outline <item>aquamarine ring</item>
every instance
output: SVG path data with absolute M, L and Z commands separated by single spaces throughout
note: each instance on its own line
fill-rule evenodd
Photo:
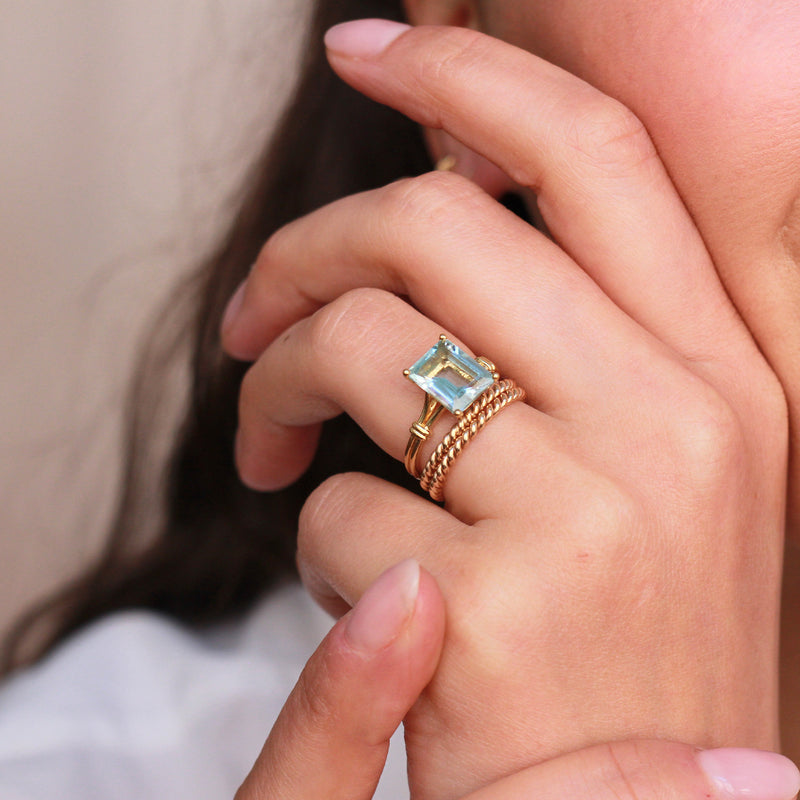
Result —
M 420 448 L 431 434 L 431 427 L 442 411 L 446 410 L 459 418 L 482 394 L 500 379 L 493 363 L 483 358 L 472 358 L 441 334 L 438 342 L 409 369 L 404 370 L 404 375 L 424 390 L 426 395 L 422 411 L 418 419 L 410 428 L 410 435 L 405 451 L 404 462 L 406 470 L 418 480 L 422 472 L 419 462 Z

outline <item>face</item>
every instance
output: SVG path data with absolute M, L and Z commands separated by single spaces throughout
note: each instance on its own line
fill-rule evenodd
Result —
M 483 29 L 566 68 L 627 105 L 645 123 L 683 199 L 701 231 L 728 292 L 787 392 L 793 431 L 793 459 L 791 479 L 794 508 L 800 507 L 800 8 L 797 0 L 584 0 L 484 0 L 478 4 Z

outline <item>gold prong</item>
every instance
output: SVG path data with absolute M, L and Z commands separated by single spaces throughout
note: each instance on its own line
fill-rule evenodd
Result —
M 405 377 L 409 377 L 410 373 L 410 371 L 409 369 L 405 369 L 403 370 L 403 374 Z

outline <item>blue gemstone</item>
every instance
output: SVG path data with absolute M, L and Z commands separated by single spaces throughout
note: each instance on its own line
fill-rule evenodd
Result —
M 440 339 L 438 343 L 432 348 L 408 370 L 408 377 L 452 413 L 460 413 L 469 407 L 494 381 L 492 373 L 476 360 L 469 356 L 447 339 Z

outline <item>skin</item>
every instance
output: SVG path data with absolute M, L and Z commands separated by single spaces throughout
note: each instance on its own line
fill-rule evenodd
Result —
M 459 142 L 457 155 L 480 187 L 457 176 L 428 176 L 334 204 L 285 228 L 267 244 L 222 333 L 228 353 L 256 361 L 242 388 L 237 456 L 243 480 L 260 489 L 278 488 L 300 475 L 313 452 L 319 422 L 345 410 L 388 452 L 401 459 L 406 435 L 398 421 L 416 418 L 420 396 L 400 375 L 443 330 L 475 352 L 487 354 L 527 388 L 530 402 L 505 409 L 458 460 L 449 478 L 444 509 L 365 476 L 339 476 L 312 495 L 301 519 L 299 563 L 308 587 L 327 607 L 340 612 L 354 603 L 383 568 L 412 554 L 435 576 L 447 600 L 448 624 L 440 666 L 406 721 L 413 791 L 424 797 L 456 797 L 514 771 L 574 749 L 628 736 L 674 738 L 700 746 L 732 743 L 776 748 L 778 606 L 787 496 L 792 509 L 796 474 L 787 471 L 788 425 L 796 407 L 796 232 L 792 134 L 798 130 L 792 72 L 778 56 L 798 33 L 798 13 L 785 2 L 766 15 L 764 3 L 659 4 L 657 13 L 631 2 L 467 4 L 441 1 L 410 4 L 416 22 L 456 22 L 487 30 L 549 60 L 463 30 L 421 29 L 405 33 L 382 52 L 365 49 L 367 33 L 331 48 L 331 63 L 346 81 L 429 127 L 433 150 Z M 499 208 L 489 196 L 509 180 L 532 191 L 552 242 Z
M 538 54 L 580 76 L 629 107 L 645 125 L 675 185 L 698 226 L 729 295 L 784 387 L 790 420 L 790 457 L 782 644 L 782 740 L 785 751 L 800 756 L 800 680 L 799 610 L 800 460 L 796 456 L 800 423 L 800 180 L 797 156 L 800 140 L 800 10 L 795 2 L 723 0 L 699 3 L 670 2 L 654 4 L 576 0 L 529 3 L 495 0 L 472 7 L 473 21 L 481 29 Z M 443 13 L 443 6 L 426 12 Z
M 477 24 L 487 32 L 537 54 L 579 76 L 626 105 L 643 122 L 689 212 L 697 224 L 727 291 L 784 387 L 794 432 L 800 430 L 800 226 L 800 101 L 800 8 L 790 0 L 706 0 L 697 3 L 678 0 L 649 4 L 620 0 L 550 0 L 518 3 L 513 0 L 494 0 L 477 4 Z M 796 543 L 800 534 L 797 504 L 800 497 L 800 463 L 792 459 L 789 534 Z
M 434 580 L 417 565 L 405 561 L 383 574 L 361 599 L 356 608 L 334 627 L 309 661 L 254 766 L 236 796 L 237 800 L 277 798 L 284 800 L 364 800 L 372 796 L 381 773 L 392 733 L 431 677 L 443 644 L 444 604 Z M 588 790 L 595 800 L 658 796 L 663 800 L 789 800 L 800 784 L 800 775 L 792 763 L 774 754 L 746 750 L 700 751 L 682 744 L 657 741 L 638 741 L 590 748 L 532 767 L 485 787 L 463 800 L 515 800 L 520 797 L 558 800 L 585 797 Z

